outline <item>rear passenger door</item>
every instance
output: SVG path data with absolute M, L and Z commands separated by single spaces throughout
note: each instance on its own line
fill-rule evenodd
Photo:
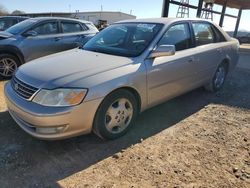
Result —
M 78 47 L 83 45 L 85 38 L 88 33 L 88 27 L 82 23 L 78 22 L 70 21 L 63 21 L 63 19 L 60 23 L 61 27 L 62 37 L 62 50 L 66 50 Z
M 196 63 L 196 69 L 197 79 L 200 80 L 200 84 L 204 84 L 210 80 L 212 78 L 215 71 L 217 67 L 222 61 L 224 57 L 224 44 L 222 44 L 226 41 L 222 34 L 210 23 L 208 22 L 193 21 L 192 24 L 193 31 L 196 45 L 196 51 L 194 55 L 197 60 Z

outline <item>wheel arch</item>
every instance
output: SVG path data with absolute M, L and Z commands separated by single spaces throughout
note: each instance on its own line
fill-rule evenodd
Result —
M 105 96 L 99 104 L 99 105 L 95 113 L 92 126 L 92 131 L 98 136 L 103 139 L 107 139 L 107 138 L 106 136 L 103 136 L 103 134 L 101 134 L 99 126 L 95 123 L 98 121 L 98 111 L 100 110 L 103 103 L 107 97 L 120 91 L 124 91 L 128 92 L 134 96 L 136 101 L 137 101 L 137 105 L 138 109 L 136 114 L 134 115 L 137 116 L 139 112 L 140 114 L 141 104 L 141 98 L 138 91 L 134 88 L 131 86 L 123 86 L 116 88 L 106 94 Z M 113 138 L 108 138 L 109 139 L 115 139 Z
M 14 46 L 9 46 L 9 45 L 7 46 L 0 46 L 0 54 L 10 54 L 15 56 L 16 57 L 17 57 L 21 64 L 24 64 L 25 62 L 24 57 L 22 53 L 18 48 Z
M 142 106 L 141 102 L 142 103 L 140 94 L 139 93 L 134 87 L 130 86 L 121 86 L 117 88 L 116 88 L 108 93 L 106 96 L 110 95 L 111 94 L 120 90 L 126 90 L 133 94 L 135 96 L 136 100 L 138 103 L 137 102 L 138 107 L 138 111 L 141 112 L 141 104 Z

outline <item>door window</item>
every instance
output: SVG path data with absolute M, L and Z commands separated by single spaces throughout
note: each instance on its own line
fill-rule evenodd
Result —
M 216 41 L 215 38 L 212 27 L 212 25 L 208 23 L 192 23 L 194 31 L 196 43 L 197 46 L 205 45 L 207 44 L 214 43 Z
M 63 33 L 71 33 L 80 32 L 84 29 L 82 27 L 79 23 L 73 22 L 61 22 L 61 26 L 62 26 Z
M 213 27 L 215 34 L 216 38 L 216 42 L 225 42 L 226 40 L 222 33 L 215 27 Z
M 178 24 L 171 27 L 168 30 L 164 35 L 162 39 L 160 41 L 158 45 L 175 45 L 176 51 L 184 50 L 190 48 L 191 46 L 191 36 L 189 31 L 189 27 L 187 23 L 181 23 L 183 24 Z
M 37 32 L 37 35 L 42 35 L 57 34 L 58 32 L 58 27 L 57 22 L 46 22 L 48 23 L 44 23 L 34 28 L 33 31 Z

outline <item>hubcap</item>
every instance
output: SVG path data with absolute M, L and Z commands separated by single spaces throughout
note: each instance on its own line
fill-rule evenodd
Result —
M 0 59 L 0 75 L 6 77 L 12 76 L 12 75 L 15 71 L 17 69 L 17 65 L 15 61 L 13 59 L 9 58 L 4 58 Z
M 108 131 L 112 133 L 119 133 L 126 129 L 130 123 L 133 116 L 133 107 L 131 103 L 128 99 L 122 98 L 121 98 L 112 103 L 108 109 L 105 116 L 105 125 Z
M 226 74 L 225 70 L 223 66 L 219 67 L 216 73 L 214 83 L 216 88 L 220 88 L 223 84 L 225 80 L 225 76 Z

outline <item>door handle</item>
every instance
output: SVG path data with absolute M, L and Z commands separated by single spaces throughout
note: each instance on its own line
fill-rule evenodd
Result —
M 62 39 L 62 37 L 57 37 L 56 36 L 55 41 L 58 41 Z

